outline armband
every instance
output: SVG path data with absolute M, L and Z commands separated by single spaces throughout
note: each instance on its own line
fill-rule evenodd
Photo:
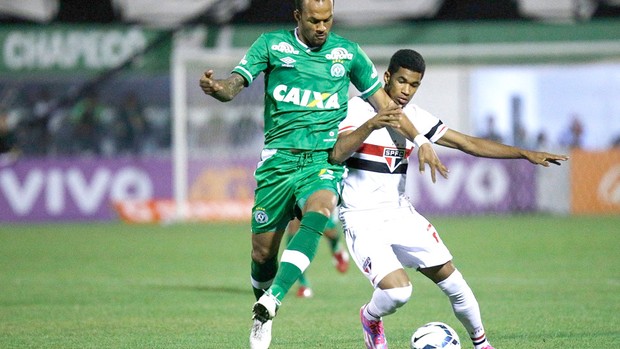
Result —
M 413 142 L 415 147 L 418 149 L 424 144 L 430 143 L 430 142 L 424 135 L 420 134 L 419 134 L 414 138 Z

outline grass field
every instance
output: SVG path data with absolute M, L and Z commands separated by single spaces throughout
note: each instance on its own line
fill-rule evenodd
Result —
M 253 294 L 249 287 L 249 233 L 247 224 L 125 225 L 119 223 L 91 223 L 87 224 L 0 225 L 0 348 L 247 348 Z M 477 295 L 489 337 L 497 349 L 521 349 L 620 348 L 620 217 L 577 217 L 518 216 L 514 217 L 439 217 L 432 220 L 455 257 L 455 262 Z M 338 274 L 332 266 L 326 242 L 322 242 L 321 248 L 308 273 L 314 287 L 315 298 L 299 299 L 290 294 L 285 300 L 274 323 L 272 349 L 313 348 L 363 349 L 358 311 L 373 289 L 353 265 L 347 274 Z M 415 328 L 429 321 L 443 321 L 453 326 L 461 337 L 464 349 L 472 347 L 462 327 L 453 316 L 447 299 L 433 284 L 416 273 L 411 273 L 415 292 L 411 301 L 395 314 L 384 319 L 391 349 L 409 349 L 409 338 Z

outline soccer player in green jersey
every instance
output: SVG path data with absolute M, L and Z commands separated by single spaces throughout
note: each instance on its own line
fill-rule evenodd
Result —
M 381 81 L 372 62 L 356 43 L 330 32 L 333 22 L 333 0 L 295 0 L 294 17 L 298 26 L 292 30 L 279 30 L 260 35 L 227 79 L 215 79 L 213 70 L 207 70 L 199 81 L 202 91 L 221 101 L 230 101 L 261 73 L 265 73 L 264 124 L 265 144 L 255 174 L 257 185 L 252 213 L 252 244 L 251 281 L 257 301 L 253 308 L 253 324 L 250 337 L 250 348 L 269 348 L 271 340 L 272 320 L 285 295 L 314 258 L 319 240 L 332 212 L 338 203 L 343 166 L 328 162 L 329 153 L 337 138 L 339 122 L 346 116 L 349 86 L 351 82 L 376 109 L 392 108 L 385 125 L 392 126 L 399 132 L 397 120 L 403 117 L 402 110 L 396 106 L 382 88 Z M 448 171 L 437 157 L 428 140 L 414 129 L 405 135 L 417 144 L 420 172 L 428 164 L 434 181 L 436 170 L 445 177 Z M 287 223 L 295 216 L 301 217 L 300 229 L 283 252 L 279 266 L 277 256 Z

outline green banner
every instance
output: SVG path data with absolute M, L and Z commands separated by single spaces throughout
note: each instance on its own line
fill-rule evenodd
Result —
M 165 31 L 148 29 L 137 26 L 71 25 L 25 26 L 21 25 L 0 26 L 0 74 L 5 77 L 37 75 L 92 75 L 104 72 L 122 65 L 137 54 L 129 66 L 132 72 L 157 73 L 169 71 L 171 46 L 169 37 Z M 144 51 L 154 42 L 160 43 L 146 52 Z

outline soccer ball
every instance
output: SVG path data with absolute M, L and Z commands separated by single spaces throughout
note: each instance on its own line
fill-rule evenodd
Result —
M 413 334 L 411 338 L 411 349 L 461 349 L 460 340 L 456 332 L 451 327 L 444 323 L 440 322 L 430 322 L 418 328 Z

